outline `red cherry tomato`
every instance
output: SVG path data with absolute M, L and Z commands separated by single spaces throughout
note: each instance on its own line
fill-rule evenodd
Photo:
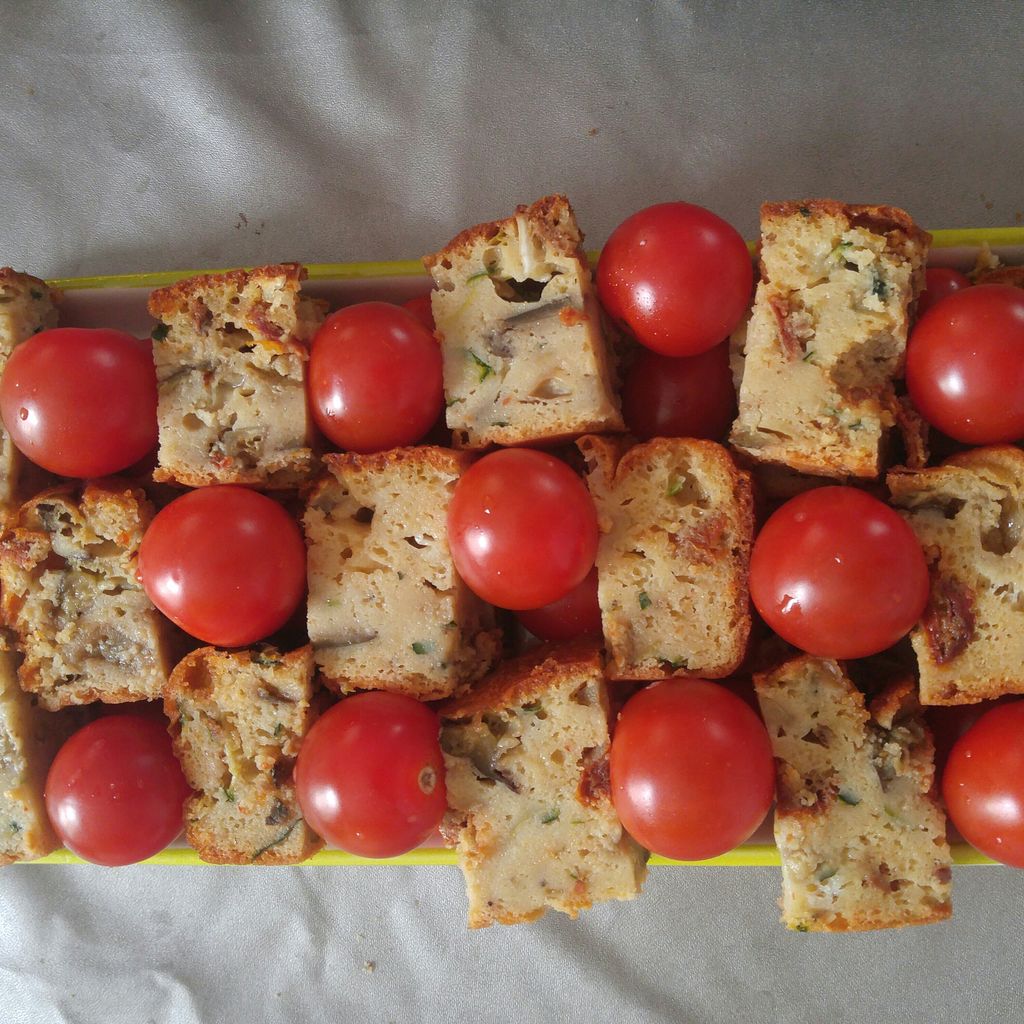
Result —
M 940 267 L 926 269 L 926 284 L 925 289 L 918 298 L 917 309 L 917 315 L 919 319 L 945 297 L 970 286 L 970 278 L 955 269 Z
M 87 861 L 108 866 L 124 865 L 147 859 L 162 850 L 181 833 L 183 825 L 183 803 L 190 793 L 164 724 L 148 716 L 118 715 L 97 719 L 71 736 L 60 749 L 49 770 L 45 790 L 46 809 L 55 831 L 67 848 Z
M 918 622 L 930 595 L 926 559 L 912 530 L 896 512 L 872 496 L 853 488 L 830 486 L 803 493 L 782 505 L 769 519 L 755 541 L 750 568 L 751 599 L 769 627 L 790 643 L 813 655 L 841 659 L 863 658 L 892 646 Z
M 684 860 L 701 860 L 721 855 L 749 838 L 765 818 L 774 798 L 775 776 L 773 755 L 767 731 L 758 716 L 742 699 L 721 686 L 702 680 L 672 680 L 656 683 L 632 697 L 622 711 L 612 740 L 610 762 L 612 800 L 625 828 L 640 844 L 663 856 Z
M 723 343 L 696 356 L 673 358 L 646 351 L 641 352 L 626 376 L 622 397 L 623 413 L 629 430 L 642 440 L 658 437 L 682 437 L 719 439 L 727 433 L 736 413 L 736 394 L 729 362 L 729 343 Z
M 937 775 L 941 779 L 950 754 L 957 741 L 984 715 L 994 707 L 1006 702 L 1008 698 L 1001 698 L 997 700 L 967 705 L 929 706 L 924 709 L 925 719 L 933 734 L 935 750 L 935 764 Z
M 315 336 L 311 350 L 309 373 L 309 391 L 314 418 L 324 435 L 341 448 L 364 454 L 416 443 L 429 431 L 443 407 L 442 365 L 440 348 L 430 331 L 410 311 L 385 302 L 367 302 L 340 309 L 325 320 Z
M 597 283 L 600 299 L 610 316 L 627 327 L 640 343 L 666 356 L 693 356 L 722 342 L 739 323 L 751 302 L 754 269 L 744 240 L 728 223 L 706 209 L 682 201 L 654 205 L 632 215 L 616 228 L 602 251 L 597 270 Z
M 436 328 L 432 311 L 432 305 L 430 293 L 423 295 L 416 296 L 404 302 L 403 307 L 415 317 L 433 334 Z
M 184 494 L 159 511 L 146 532 L 139 553 L 139 578 L 154 605 L 185 631 L 205 642 L 225 647 L 245 646 L 269 635 L 285 624 L 305 594 L 305 547 L 300 529 L 280 505 L 262 494 L 237 486 L 210 486 Z
M 595 561 L 598 538 L 597 514 L 585 485 L 566 464 L 545 453 L 527 449 L 506 449 L 486 456 L 470 467 L 457 483 L 448 511 L 448 538 L 456 568 L 469 587 L 488 603 L 518 611 L 536 609 L 562 599 L 585 578 Z
M 447 807 L 443 759 L 439 743 L 439 721 L 435 713 L 411 697 L 387 692 L 369 692 L 346 698 L 326 712 L 312 728 L 301 747 L 295 770 L 297 794 L 305 819 L 319 835 L 352 854 L 375 858 L 397 856 L 419 845 L 435 832 Z
M 958 441 L 974 445 L 1016 441 L 1024 437 L 1024 290 L 1008 285 L 978 285 L 950 295 L 920 319 L 910 335 L 907 354 L 906 378 L 909 395 L 922 416 L 931 424 Z
M 558 642 L 586 636 L 600 636 L 602 632 L 601 612 L 598 600 L 598 576 L 596 566 L 588 574 L 582 582 L 561 599 L 537 609 L 522 611 L 517 614 L 517 618 L 528 631 L 543 641 Z
M 1024 701 L 1017 700 L 991 709 L 954 745 L 943 778 L 943 794 L 952 823 L 966 840 L 989 857 L 1014 867 L 1024 867 Z
M 146 456 L 157 443 L 157 385 L 150 341 L 143 341 L 122 332 L 107 329 L 59 328 L 41 332 L 17 346 L 7 363 L 0 386 L 0 415 L 17 448 L 32 461 L 55 474 L 80 478 L 102 476 L 120 471 Z

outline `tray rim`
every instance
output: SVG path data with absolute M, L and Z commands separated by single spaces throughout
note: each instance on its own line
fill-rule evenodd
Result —
M 401 277 L 427 277 L 427 272 L 420 260 L 393 260 L 389 261 L 333 262 L 306 264 L 309 280 L 366 280 Z M 65 290 L 100 290 L 110 288 L 154 288 L 166 286 L 196 274 L 222 272 L 218 269 L 165 271 L 48 279 L 49 286 Z M 457 864 L 455 850 L 431 847 L 416 849 L 398 857 L 381 859 L 364 858 L 336 849 L 322 850 L 297 866 L 408 866 L 453 865 Z M 1024 246 L 1024 226 L 942 229 L 932 231 L 932 249 L 978 248 L 985 244 L 992 246 Z M 652 866 L 778 867 L 781 863 L 779 852 L 774 844 L 758 843 L 740 846 L 720 856 L 706 860 L 680 861 L 653 854 L 648 863 Z M 203 861 L 195 850 L 187 847 L 171 847 L 140 863 L 144 865 L 217 867 Z M 958 866 L 999 865 L 966 843 L 952 845 L 953 863 Z M 22 864 L 71 865 L 88 863 L 64 848 Z M 595 264 L 599 251 L 590 251 L 587 256 Z M 748 247 L 753 254 L 756 243 L 748 242 Z
M 76 290 L 114 288 L 157 288 L 173 284 L 183 279 L 200 274 L 221 273 L 230 268 L 164 271 L 48 279 L 48 285 L 64 290 Z M 331 262 L 305 264 L 309 280 L 352 280 L 388 277 L 427 277 L 427 272 L 420 260 L 395 260 L 391 261 Z M 1024 246 L 1024 226 L 1005 226 L 989 228 L 938 229 L 932 232 L 932 249 L 977 248 L 984 244 L 992 246 Z M 591 262 L 596 262 L 599 250 L 587 252 Z M 748 247 L 753 254 L 756 243 L 748 242 Z

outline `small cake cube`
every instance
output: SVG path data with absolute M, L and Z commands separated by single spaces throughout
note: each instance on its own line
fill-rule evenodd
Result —
M 310 495 L 304 518 L 308 550 L 308 632 L 326 685 L 341 692 L 383 688 L 427 700 L 449 696 L 482 676 L 498 657 L 502 645 L 492 609 L 470 591 L 455 570 L 447 539 L 446 515 L 450 497 L 471 456 L 441 448 L 422 446 L 367 455 L 337 454 L 324 456 L 327 474 Z
M 580 643 L 537 649 L 508 662 L 472 690 L 443 706 L 441 743 L 444 754 L 449 809 L 442 831 L 455 850 L 466 880 L 471 928 L 532 921 L 551 907 L 575 918 L 579 911 L 601 901 L 632 899 L 638 894 L 646 874 L 646 852 L 625 833 L 611 803 L 609 777 L 609 707 L 600 654 L 596 646 Z
M 493 444 L 508 445 L 571 439 L 585 432 L 623 431 L 624 427 L 615 390 L 613 359 L 601 325 L 601 316 L 574 212 L 564 196 L 554 195 L 517 209 L 511 218 L 479 225 L 462 232 L 442 250 L 423 259 L 435 282 L 431 305 L 443 356 L 447 420 L 457 447 L 480 449 Z

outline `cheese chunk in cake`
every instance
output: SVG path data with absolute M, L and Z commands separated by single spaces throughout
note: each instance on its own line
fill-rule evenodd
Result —
M 155 699 L 160 695 L 169 670 L 168 623 L 154 608 L 137 577 L 138 548 L 153 511 L 142 490 L 114 479 L 78 487 L 70 484 L 44 492 L 22 506 L 0 540 L 0 607 L 4 624 L 15 631 L 25 658 L 19 671 L 22 688 L 37 695 L 41 705 L 49 710 L 96 701 L 113 703 Z
M 311 494 L 304 515 L 308 552 L 308 630 L 325 683 L 336 690 L 386 689 L 428 700 L 449 696 L 483 675 L 499 655 L 501 643 L 492 608 L 475 596 L 456 573 L 447 539 L 446 513 L 454 489 L 471 456 L 445 449 L 425 446 L 366 455 L 336 454 L 323 458 L 328 473 Z
M 55 301 L 59 293 L 51 290 L 43 280 L 3 266 L 0 270 L 0 375 L 4 370 L 7 360 L 16 346 L 40 331 L 57 326 L 58 316 Z M 16 499 L 22 459 L 5 427 L 0 422 L 0 507 L 7 506 Z
M 657 679 L 672 675 L 726 676 L 735 670 L 744 656 L 751 623 L 747 579 L 753 532 L 753 507 L 749 475 L 738 469 L 723 446 L 704 440 L 659 438 L 631 448 L 607 439 L 587 435 L 577 443 L 586 460 L 588 485 L 596 505 L 601 533 L 597 558 L 599 598 L 611 679 Z
M 768 673 L 755 675 L 755 688 L 778 766 L 775 834 L 783 864 L 783 922 L 797 931 L 852 931 L 931 923 L 950 917 L 951 854 L 946 838 L 946 820 L 934 790 L 934 744 L 920 714 L 913 680 L 904 679 L 883 690 L 866 709 L 863 696 L 837 662 L 801 656 Z
M 621 431 L 624 427 L 614 387 L 614 374 L 609 347 L 602 332 L 600 313 L 574 212 L 564 196 L 554 195 L 518 208 L 512 217 L 466 229 L 439 252 L 423 258 L 435 284 L 431 304 L 443 355 L 448 424 L 457 447 L 477 449 L 493 444 L 510 445 L 572 438 L 586 432 Z
M 608 757 L 609 741 L 608 698 L 598 649 L 584 644 L 539 648 L 505 664 L 467 694 L 444 705 L 441 744 L 444 753 L 449 810 L 443 831 L 456 850 L 467 884 L 470 928 L 530 921 L 539 917 L 550 907 L 576 917 L 579 911 L 601 901 L 631 899 L 638 894 L 646 873 L 646 852 L 624 832 L 610 800 Z
M 151 293 L 148 310 L 161 323 L 154 332 L 154 357 L 158 378 L 159 462 L 154 479 L 194 486 L 217 483 L 251 484 L 273 489 L 295 487 L 308 477 L 313 467 L 312 428 L 306 402 L 305 373 L 309 343 L 323 318 L 322 304 L 299 293 L 306 271 L 299 264 L 283 264 L 195 277 Z
M 877 477 L 884 467 L 890 432 L 907 417 L 896 399 L 893 380 L 902 375 L 910 312 L 922 286 L 930 236 L 916 227 L 906 212 L 891 207 L 848 205 L 829 200 L 764 204 L 761 210 L 761 275 L 750 320 L 738 331 L 733 343 L 740 360 L 739 409 L 730 442 L 756 460 L 784 465 L 811 475 Z
M 323 847 L 323 841 L 305 824 L 296 796 L 292 772 L 300 746 L 312 723 L 313 659 L 309 646 L 284 654 L 268 646 L 229 652 L 208 647 L 190 653 L 174 669 L 163 697 L 174 747 L 194 795 L 185 802 L 185 836 L 206 862 L 226 864 L 298 864 Z
M 893 504 L 904 516 L 921 543 L 930 566 L 931 594 L 925 615 L 911 636 L 919 667 L 921 700 L 925 704 L 956 704 L 977 702 L 1009 693 L 1024 693 L 1024 454 L 1017 447 L 997 446 L 975 449 L 949 458 L 940 466 L 916 471 L 894 470 L 887 477 Z

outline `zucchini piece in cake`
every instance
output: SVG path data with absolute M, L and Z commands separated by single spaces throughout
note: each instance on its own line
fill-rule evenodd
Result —
M 302 266 L 293 263 L 198 276 L 151 293 L 148 310 L 160 323 L 153 333 L 158 386 L 159 453 L 154 479 L 194 486 L 218 483 L 240 483 L 275 489 L 293 488 L 308 477 L 313 467 L 312 432 L 304 385 L 309 343 L 323 318 L 322 304 L 300 293 L 300 284 L 307 274 Z
M 616 432 L 624 429 L 615 388 L 611 351 L 602 331 L 600 312 L 574 212 L 564 196 L 554 195 L 517 209 L 513 217 L 469 228 L 424 261 L 433 278 L 432 309 L 443 354 L 447 420 L 457 447 L 479 449 L 493 444 L 508 445 L 573 438 L 585 432 Z
M 225 864 L 297 864 L 322 848 L 323 842 L 307 825 L 298 806 L 292 771 L 301 743 L 312 724 L 313 660 L 309 646 L 284 654 L 269 646 L 229 652 L 207 647 L 190 653 L 177 665 L 164 691 L 164 702 L 174 748 L 194 795 L 184 803 L 185 836 L 205 862 Z
M 1017 447 L 995 446 L 975 449 L 950 457 L 941 466 L 914 471 L 897 469 L 887 475 L 892 502 L 914 531 L 930 564 L 931 592 L 925 615 L 911 637 L 918 661 L 921 700 L 925 705 L 973 703 L 1010 693 L 1024 693 L 1024 474 L 1024 454 Z
M 449 808 L 442 830 L 456 852 L 467 883 L 470 928 L 531 921 L 551 907 L 575 918 L 580 910 L 600 901 L 633 899 L 639 892 L 646 874 L 646 852 L 623 831 L 611 802 L 609 787 L 609 709 L 600 653 L 595 646 L 576 644 L 536 649 L 504 665 L 466 694 L 443 706 L 441 743 L 444 754 Z
M 428 700 L 449 696 L 482 676 L 499 656 L 501 643 L 492 608 L 474 595 L 456 572 L 447 541 L 446 511 L 456 484 L 472 458 L 467 454 L 425 445 L 366 455 L 333 454 L 323 457 L 327 473 L 311 494 L 303 517 L 308 549 L 308 631 L 324 681 L 335 690 L 385 689 Z
M 55 301 L 60 294 L 49 288 L 45 281 L 30 275 L 18 272 L 8 267 L 0 267 L 0 375 L 15 347 L 36 333 L 57 326 L 58 316 Z M 7 506 L 16 499 L 22 458 L 5 427 L 0 422 L 0 506 Z
M 601 533 L 597 558 L 599 595 L 610 679 L 660 679 L 672 674 L 718 678 L 732 673 L 743 659 L 750 630 L 748 570 L 754 523 L 749 475 L 737 468 L 725 448 L 711 441 L 687 439 L 655 439 L 632 448 L 603 438 L 586 436 L 577 443 L 586 461 L 587 483 L 596 505 Z
M 62 742 L 69 736 L 76 723 L 72 712 L 49 713 L 39 708 L 36 698 L 22 690 L 17 679 L 18 654 L 10 650 L 0 648 L 0 865 L 38 858 L 60 848 L 60 843 L 51 826 L 44 803 L 44 788 L 49 767 Z
M 141 489 L 113 479 L 80 487 L 68 485 L 45 491 L 21 507 L 0 540 L 0 610 L 4 624 L 16 632 L 24 658 L 19 670 L 22 688 L 37 695 L 41 705 L 49 710 L 96 701 L 114 703 L 158 699 L 170 669 L 168 643 L 171 626 L 154 608 L 137 577 L 138 548 L 154 511 Z
M 884 467 L 890 433 L 905 417 L 894 391 L 893 379 L 902 376 L 910 313 L 923 284 L 930 236 L 918 228 L 904 211 L 886 206 L 854 206 L 830 200 L 809 200 L 802 202 L 768 203 L 761 207 L 761 275 L 750 320 L 738 331 L 733 345 L 740 350 L 739 412 L 731 433 L 732 444 L 756 460 L 784 465 L 807 474 L 837 477 L 877 477 Z
M 934 788 L 934 743 L 922 719 L 912 678 L 892 683 L 865 708 L 864 697 L 837 662 L 801 656 L 770 672 L 754 676 L 755 688 L 774 751 L 777 768 L 776 840 L 781 853 L 783 877 L 783 922 L 797 931 L 856 931 L 937 922 L 950 916 L 951 853 L 946 838 L 946 821 Z

